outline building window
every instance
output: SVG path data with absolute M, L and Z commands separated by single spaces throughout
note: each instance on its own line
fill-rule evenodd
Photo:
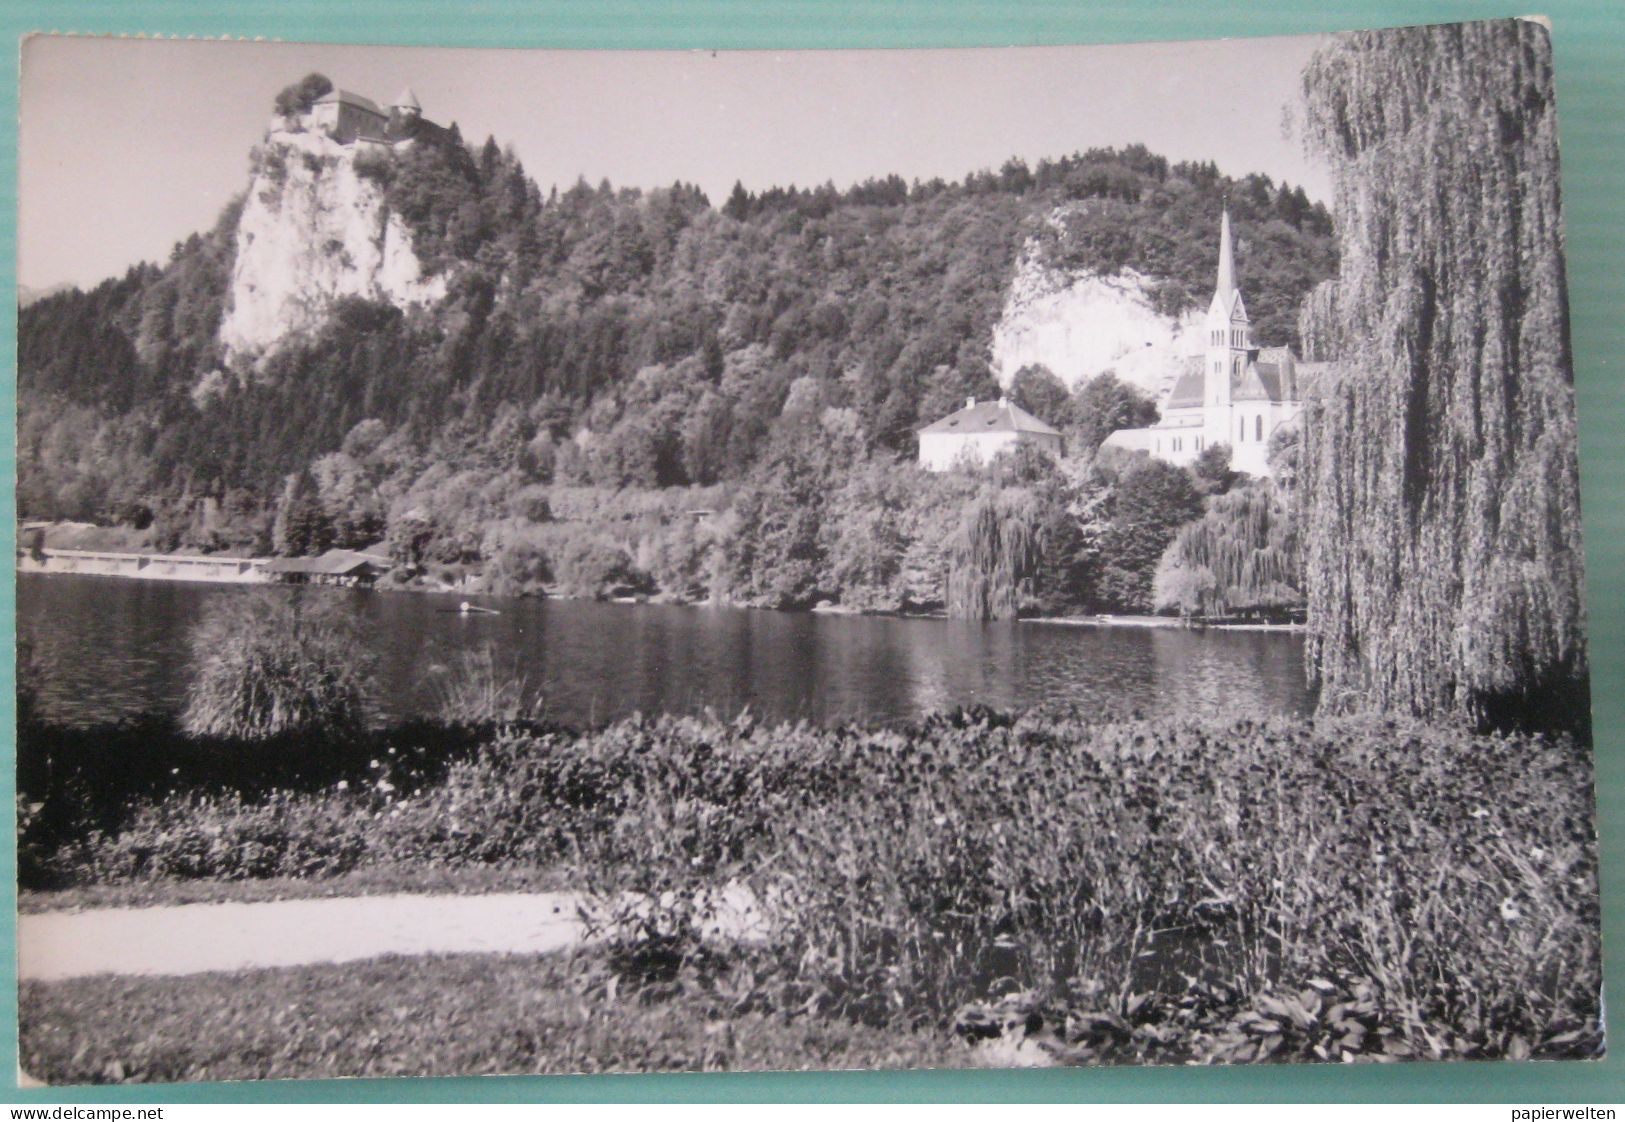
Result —
M 1262 415 L 1258 415 L 1255 419 L 1255 440 L 1262 441 Z
M 1245 430 L 1246 432 L 1245 418 L 1241 417 L 1239 422 L 1239 426 L 1238 442 L 1245 442 Z

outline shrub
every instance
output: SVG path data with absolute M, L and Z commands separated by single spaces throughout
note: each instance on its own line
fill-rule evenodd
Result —
M 265 589 L 221 597 L 212 603 L 191 637 L 192 672 L 182 724 L 190 735 L 260 740 L 284 736 L 326 739 L 357 735 L 365 730 L 371 706 L 371 659 L 357 636 L 353 619 L 336 602 L 299 591 L 290 596 Z
M 393 180 L 394 172 L 393 160 L 387 152 L 364 150 L 357 153 L 353 162 L 354 171 L 358 178 L 370 181 L 383 188 L 387 188 Z
M 276 112 L 283 116 L 288 117 L 308 112 L 318 100 L 334 89 L 332 82 L 323 74 L 312 72 L 297 82 L 283 88 L 278 94 L 275 101 Z
M 431 689 L 436 698 L 436 716 L 448 725 L 463 726 L 504 725 L 538 718 L 542 700 L 530 689 L 527 679 L 516 667 L 509 673 L 498 667 L 493 647 L 488 644 L 476 650 L 462 652 L 449 664 L 431 666 Z
M 604 598 L 623 588 L 640 586 L 642 582 L 633 567 L 631 559 L 625 550 L 607 538 L 596 534 L 568 536 L 560 546 L 555 564 L 557 578 L 567 595 Z
M 482 578 L 483 590 L 498 595 L 517 596 L 540 594 L 553 577 L 552 565 L 544 549 L 534 541 L 524 538 L 519 538 L 501 543 L 486 566 Z

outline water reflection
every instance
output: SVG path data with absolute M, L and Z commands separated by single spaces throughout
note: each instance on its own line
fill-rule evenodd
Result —
M 1013 708 L 1058 701 L 1111 711 L 1303 712 L 1309 704 L 1301 667 L 1302 641 L 1295 635 L 897 619 L 557 601 L 483 599 L 501 615 L 460 616 L 443 597 L 312 590 L 304 594 L 342 597 L 354 608 L 378 657 L 382 709 L 391 718 L 429 711 L 434 706 L 434 669 L 489 644 L 500 666 L 516 669 L 544 696 L 550 716 L 572 724 L 595 724 L 636 711 L 750 711 L 770 719 L 897 721 L 961 704 Z M 151 710 L 177 710 L 184 700 L 188 633 L 214 597 L 243 594 L 239 589 L 89 577 L 24 575 L 18 577 L 18 634 L 34 645 L 43 711 L 56 720 L 90 723 Z

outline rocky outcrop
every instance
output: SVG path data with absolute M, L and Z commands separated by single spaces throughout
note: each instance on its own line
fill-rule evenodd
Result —
M 319 328 L 337 301 L 348 296 L 386 302 L 403 309 L 436 301 L 446 293 L 444 276 L 425 277 L 405 224 L 388 206 L 376 169 L 392 158 L 388 149 L 376 144 L 341 145 L 320 131 L 306 131 L 293 122 L 277 121 L 255 154 L 253 178 L 238 226 L 235 263 L 220 337 L 229 363 L 263 358 L 286 339 Z
M 1001 385 L 1008 385 L 1022 366 L 1041 363 L 1071 387 L 1108 370 L 1153 395 L 1160 394 L 1176 375 L 1181 357 L 1202 351 L 1201 310 L 1196 308 L 1176 318 L 1157 311 L 1152 298 L 1153 280 L 1127 268 L 1111 276 L 1088 272 L 1068 272 L 1045 264 L 1031 244 L 1020 256 L 1000 320 L 992 333 L 992 365 Z

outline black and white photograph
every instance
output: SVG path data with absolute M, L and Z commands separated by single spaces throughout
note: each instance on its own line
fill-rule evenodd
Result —
M 1550 27 L 1514 19 L 1306 36 L 1092 46 L 857 50 L 573 51 L 33 35 L 22 43 L 18 144 L 16 466 L 18 1064 L 24 1086 L 496 1074 L 1595 1060 L 1604 1054 L 1600 917 L 1579 466 Z

